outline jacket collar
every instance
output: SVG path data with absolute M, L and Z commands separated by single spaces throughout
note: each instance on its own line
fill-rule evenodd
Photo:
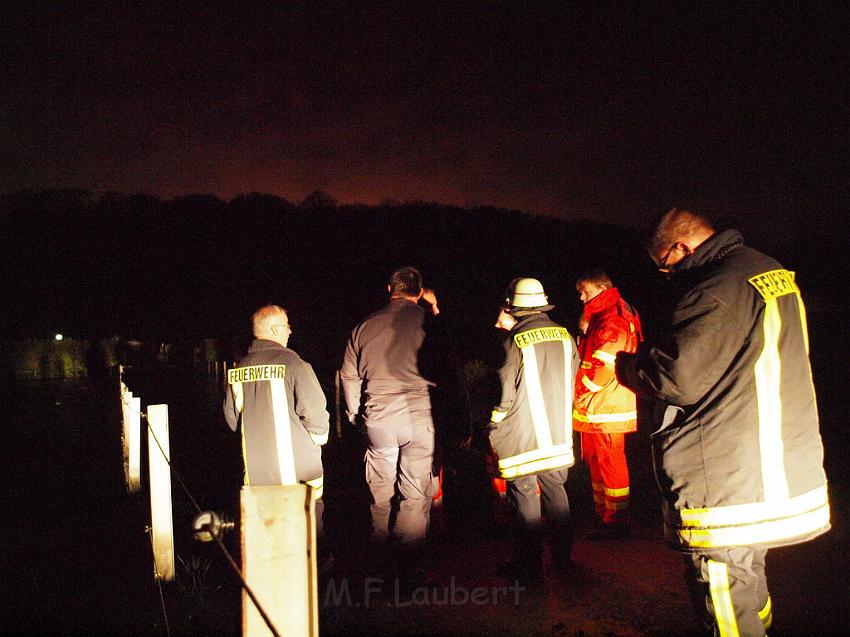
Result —
M 511 332 L 516 332 L 521 330 L 528 326 L 541 320 L 549 321 L 548 315 L 544 312 L 536 312 L 536 313 L 521 317 L 512 329 Z
M 585 315 L 590 316 L 599 313 L 610 307 L 617 305 L 621 298 L 618 290 L 615 286 L 605 290 L 597 295 L 584 305 Z
M 689 270 L 692 270 L 721 259 L 744 245 L 743 237 L 739 231 L 733 229 L 729 229 L 717 233 L 698 246 L 694 252 L 671 268 L 671 272 L 675 274 Z
M 273 341 L 266 339 L 254 339 L 251 344 L 248 351 L 250 353 L 262 350 L 286 350 L 283 346 Z

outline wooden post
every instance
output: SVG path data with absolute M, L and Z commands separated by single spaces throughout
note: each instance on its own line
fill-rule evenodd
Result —
M 149 476 L 152 538 L 156 579 L 168 581 L 173 580 L 175 576 L 171 486 L 169 461 L 170 456 L 168 426 L 168 406 L 165 404 L 149 405 L 147 409 Z
M 139 397 L 135 397 L 129 392 L 129 408 L 128 412 L 129 422 L 129 452 L 128 475 L 128 492 L 133 493 L 138 492 L 141 487 L 140 467 L 141 461 L 141 402 Z
M 316 524 L 313 491 L 308 485 L 299 485 L 243 487 L 241 491 L 241 518 L 242 564 L 245 580 L 264 609 L 278 633 L 287 637 L 318 637 L 318 587 L 316 561 Z M 268 636 L 270 631 L 248 595 L 243 592 L 243 634 L 247 637 Z

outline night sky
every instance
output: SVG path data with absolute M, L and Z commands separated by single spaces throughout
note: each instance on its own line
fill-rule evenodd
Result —
M 751 2 L 742 7 L 606 2 L 574 7 L 558 1 L 492 5 L 457 3 L 260 3 L 264 9 L 204 2 L 191 9 L 175 9 L 168 3 L 43 3 L 3 8 L 0 193 L 49 188 L 82 188 L 96 192 L 145 193 L 167 198 L 190 193 L 211 193 L 225 199 L 254 190 L 297 201 L 319 188 L 342 203 L 420 200 L 467 206 L 480 204 L 620 223 L 655 215 L 675 200 L 700 200 L 719 214 L 743 215 L 753 224 L 767 223 L 786 235 L 800 226 L 845 212 L 848 189 L 848 8 L 840 3 L 800 3 L 796 8 Z

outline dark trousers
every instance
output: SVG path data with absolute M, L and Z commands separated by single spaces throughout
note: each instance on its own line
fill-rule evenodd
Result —
M 508 480 L 507 496 L 516 517 L 513 562 L 515 566 L 530 574 L 540 573 L 542 569 L 542 540 L 544 533 L 541 506 L 546 515 L 551 553 L 554 561 L 562 563 L 569 561 L 572 547 L 572 529 L 570 508 L 565 486 L 569 469 L 564 468 L 548 472 L 525 476 Z M 541 494 L 537 494 L 539 483 Z
M 741 546 L 715 550 L 702 554 L 690 554 L 685 557 L 688 582 L 693 605 L 702 629 L 707 635 L 763 637 L 772 619 L 771 605 L 765 574 L 766 549 Z

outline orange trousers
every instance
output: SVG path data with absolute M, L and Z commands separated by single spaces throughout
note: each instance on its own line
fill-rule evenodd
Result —
M 630 495 L 629 490 L 629 475 L 625 452 L 625 433 L 606 434 L 581 432 L 581 440 L 582 456 L 589 468 L 593 492 L 595 513 L 602 523 L 608 525 L 624 524 L 627 520 Z

